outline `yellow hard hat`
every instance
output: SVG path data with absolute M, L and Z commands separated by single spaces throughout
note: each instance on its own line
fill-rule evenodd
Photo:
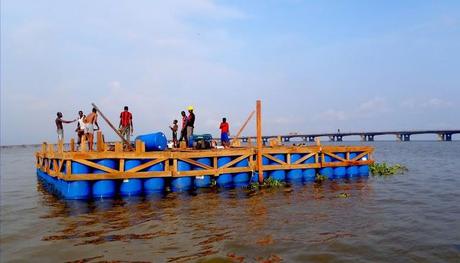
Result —
M 194 111 L 193 110 L 193 106 L 188 106 L 188 110 Z

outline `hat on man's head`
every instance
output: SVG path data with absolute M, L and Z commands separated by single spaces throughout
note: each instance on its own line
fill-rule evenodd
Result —
M 188 106 L 188 110 L 191 111 L 193 111 L 193 106 Z

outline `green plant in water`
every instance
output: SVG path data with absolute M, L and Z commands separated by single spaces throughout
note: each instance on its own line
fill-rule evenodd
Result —
M 328 178 L 326 175 L 316 174 L 315 181 L 320 182 L 327 180 Z
M 272 178 L 271 177 L 266 179 L 265 179 L 261 185 L 260 186 L 258 182 L 255 182 L 251 183 L 248 187 L 249 190 L 259 190 L 259 188 L 275 188 L 282 187 L 286 185 L 286 183 L 280 181 Z
M 400 164 L 390 165 L 384 162 L 382 163 L 375 163 L 370 165 L 369 168 L 372 175 L 377 176 L 387 176 L 397 174 L 403 174 L 403 173 L 408 171 L 408 170 L 405 166 Z

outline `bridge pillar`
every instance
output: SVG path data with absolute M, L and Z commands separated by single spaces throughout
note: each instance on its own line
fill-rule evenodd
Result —
M 246 137 L 242 138 L 242 142 L 248 142 L 248 138 L 244 138 Z
M 398 141 L 402 141 L 403 139 L 403 138 L 402 134 L 395 134 Z
M 366 141 L 366 135 L 360 135 L 361 139 L 361 141 Z
M 314 142 L 315 141 L 315 137 L 313 136 L 309 136 L 308 139 L 309 142 Z
M 337 135 L 336 138 L 337 141 L 343 141 L 343 136 L 341 135 Z
M 285 142 L 289 142 L 290 140 L 290 138 L 288 137 L 282 137 L 282 140 Z
M 328 136 L 330 140 L 331 141 L 335 141 L 336 140 L 335 136 Z
M 376 135 L 370 134 L 372 135 L 367 135 L 367 141 L 374 141 L 374 136 Z
M 440 139 L 440 140 L 445 141 L 452 141 L 452 134 L 450 133 L 439 133 L 438 135 Z
M 410 141 L 410 134 L 404 134 L 402 135 L 403 137 L 403 141 Z
M 262 137 L 262 139 L 263 143 L 267 143 L 268 142 L 268 138 L 266 137 Z

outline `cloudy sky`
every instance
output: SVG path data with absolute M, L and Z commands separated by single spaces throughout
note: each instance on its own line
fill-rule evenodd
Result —
M 215 1 L 211 0 L 133 1 L 46 1 L 1 0 L 1 144 L 25 144 L 56 140 L 54 120 L 58 110 L 64 113 L 64 119 L 75 119 L 78 110 L 90 111 L 92 102 L 96 103 L 109 118 L 118 124 L 119 113 L 126 104 L 134 114 L 135 134 L 163 131 L 169 135 L 168 126 L 189 105 L 194 105 L 197 114 L 196 132 L 218 134 L 219 121 L 224 116 L 228 118 L 233 132 L 237 130 L 255 107 L 255 101 L 261 98 L 263 105 L 264 135 L 270 135 L 297 132 L 302 133 L 342 131 L 442 128 L 460 128 L 460 1 L 395 1 L 307 1 L 295 0 L 273 1 Z M 65 127 L 66 139 L 74 135 L 74 123 Z M 104 123 L 101 127 L 109 138 L 116 138 Z M 244 134 L 255 134 L 254 125 L 250 125 Z

